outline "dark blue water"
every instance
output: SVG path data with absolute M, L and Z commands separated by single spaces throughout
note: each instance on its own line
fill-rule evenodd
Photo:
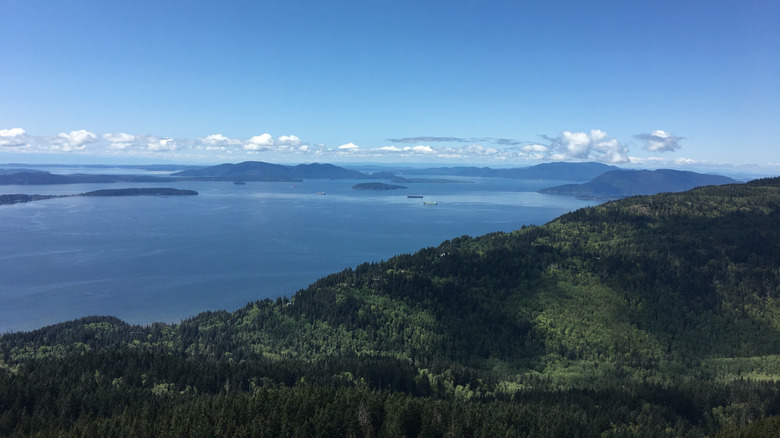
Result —
M 542 224 L 566 212 L 592 204 L 572 198 L 537 194 L 535 190 L 559 183 L 471 177 L 472 184 L 405 184 L 410 189 L 384 192 L 352 190 L 357 181 L 333 180 L 309 180 L 298 183 L 280 183 L 178 182 L 166 186 L 197 190 L 201 195 L 192 197 L 63 198 L 0 207 L 0 332 L 27 330 L 88 315 L 113 315 L 132 323 L 175 322 L 206 310 L 233 310 L 253 300 L 292 294 L 324 275 L 368 261 L 379 261 L 466 234 L 474 236 L 494 231 L 510 231 L 526 224 Z M 104 188 L 160 186 L 134 183 L 105 185 L 0 186 L 0 193 L 57 194 L 79 193 Z M 407 199 L 407 194 L 423 194 L 425 199 Z M 437 206 L 423 206 L 422 201 L 437 201 Z

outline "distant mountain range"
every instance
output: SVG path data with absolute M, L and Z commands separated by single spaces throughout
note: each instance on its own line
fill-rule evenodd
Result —
M 366 173 L 329 164 L 304 164 L 289 166 L 262 162 L 249 161 L 236 164 L 223 164 L 197 169 L 191 169 L 171 174 L 176 177 L 221 180 L 267 181 L 272 180 L 297 180 L 309 178 L 354 179 L 390 179 L 397 178 L 393 171 L 388 170 L 371 173 Z M 587 181 L 605 172 L 619 168 L 599 163 L 571 163 L 559 162 L 541 164 L 529 167 L 500 169 L 485 167 L 449 167 L 418 169 L 404 169 L 397 172 L 406 175 L 438 175 L 480 177 L 493 177 L 527 179 L 541 179 L 579 181 Z
M 290 181 L 298 181 L 305 178 L 320 179 L 364 179 L 368 178 L 379 179 L 388 179 L 394 177 L 391 173 L 383 172 L 368 174 L 354 170 L 347 169 L 329 164 L 302 164 L 291 166 L 254 161 L 248 161 L 236 164 L 229 163 L 198 169 L 194 169 L 173 173 L 172 176 L 183 178 L 203 178 L 217 180 L 273 181 L 285 180 Z
M 671 170 L 622 170 L 616 167 L 600 163 L 575 163 L 555 162 L 520 168 L 493 169 L 486 167 L 450 167 L 419 169 L 399 169 L 398 173 L 408 176 L 412 175 L 510 178 L 561 181 L 589 181 L 583 184 L 569 184 L 542 189 L 541 193 L 598 198 L 620 198 L 629 196 L 684 191 L 698 186 L 734 183 L 733 179 L 723 176 Z M 396 183 L 422 183 L 465 182 L 467 181 L 400 177 L 388 169 L 371 173 L 348 169 L 330 164 L 301 164 L 293 166 L 254 161 L 248 161 L 235 164 L 227 163 L 214 166 L 182 170 L 167 176 L 84 174 L 55 174 L 45 171 L 30 169 L 0 169 L 0 185 L 23 185 L 134 182 L 146 182 L 163 183 L 186 180 L 217 181 L 299 181 L 305 179 L 361 179 L 390 180 Z
M 620 198 L 638 195 L 648 195 L 665 192 L 678 192 L 692 189 L 699 186 L 728 184 L 738 182 L 731 178 L 719 175 L 703 174 L 687 171 L 681 171 L 665 169 L 657 170 L 613 170 L 602 174 L 583 184 L 567 184 L 539 190 L 539 193 L 569 195 L 584 197 L 607 198 Z
M 50 168 L 64 168 L 68 169 L 75 168 L 102 169 L 137 169 L 149 171 L 170 171 L 170 172 L 203 167 L 203 166 L 173 164 L 64 164 L 50 163 L 42 164 L 20 163 L 8 163 L 3 165 L 10 169 L 0 169 L 0 174 L 7 173 L 15 173 L 22 170 L 31 171 L 28 169 L 41 167 Z
M 542 179 L 576 181 L 587 181 L 606 172 L 619 169 L 618 167 L 594 162 L 576 163 L 555 162 L 551 163 L 545 163 L 528 167 L 495 169 L 487 167 L 449 167 L 418 169 L 404 169 L 402 173 L 406 175 L 437 175 L 483 177 L 493 177 L 527 179 Z

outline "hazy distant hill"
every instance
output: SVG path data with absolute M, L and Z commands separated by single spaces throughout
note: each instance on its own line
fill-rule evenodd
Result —
M 291 166 L 252 161 L 235 164 L 228 163 L 199 169 L 186 170 L 172 174 L 172 176 L 190 178 L 203 178 L 223 180 L 265 181 L 274 180 L 297 180 L 309 178 L 316 179 L 340 179 L 391 178 L 393 174 L 381 173 L 371 175 L 361 172 L 347 169 L 329 164 L 302 164 Z
M 1 169 L 0 167 L 0 175 L 22 173 L 26 172 L 27 173 L 47 173 L 44 171 L 38 170 L 25 168 L 21 168 Z
M 618 169 L 617 167 L 595 162 L 578 163 L 554 162 L 527 167 L 494 169 L 487 167 L 450 167 L 419 169 L 404 169 L 403 174 L 410 175 L 441 175 L 483 177 L 496 177 L 526 179 L 544 179 L 555 180 L 586 181 L 608 171 Z
M 202 166 L 171 164 L 59 164 L 55 163 L 39 164 L 15 163 L 9 163 L 4 165 L 8 167 L 11 174 L 17 171 L 40 171 L 38 170 L 29 170 L 29 168 L 36 168 L 40 167 L 51 168 L 80 168 L 103 169 L 136 169 L 150 171 L 167 171 L 169 172 L 204 167 Z M 0 169 L 0 174 L 4 173 L 4 169 Z
M 104 183 L 127 182 L 171 182 L 176 180 L 174 178 L 143 175 L 113 175 L 91 174 L 54 174 L 44 171 L 33 171 L 25 170 L 16 172 L 0 173 L 0 185 L 29 185 L 52 184 Z
M 619 198 L 638 195 L 648 195 L 665 192 L 676 192 L 688 190 L 699 186 L 735 183 L 734 179 L 719 175 L 703 174 L 687 171 L 681 171 L 666 169 L 652 170 L 616 170 L 604 173 L 583 184 L 568 184 L 539 190 L 540 193 L 570 195 L 585 197 L 608 198 Z

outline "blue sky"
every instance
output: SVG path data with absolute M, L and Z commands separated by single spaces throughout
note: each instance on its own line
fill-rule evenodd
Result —
M 254 160 L 287 163 L 315 162 L 442 163 L 464 165 L 524 166 L 549 161 L 599 161 L 640 167 L 698 167 L 722 164 L 744 166 L 780 174 L 780 79 L 780 1 L 762 1 L 332 1 L 32 1 L 0 0 L 0 162 L 146 162 L 215 163 Z

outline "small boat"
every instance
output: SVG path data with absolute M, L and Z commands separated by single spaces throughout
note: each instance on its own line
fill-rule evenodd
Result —
M 245 185 L 245 182 L 243 181 L 234 181 L 233 184 L 238 185 Z
M 318 195 L 326 195 L 326 193 L 324 192 L 318 192 L 314 194 Z
M 424 200 L 423 205 L 437 205 L 437 202 L 435 201 L 425 201 Z
M 407 195 L 407 198 L 423 198 L 423 195 Z

